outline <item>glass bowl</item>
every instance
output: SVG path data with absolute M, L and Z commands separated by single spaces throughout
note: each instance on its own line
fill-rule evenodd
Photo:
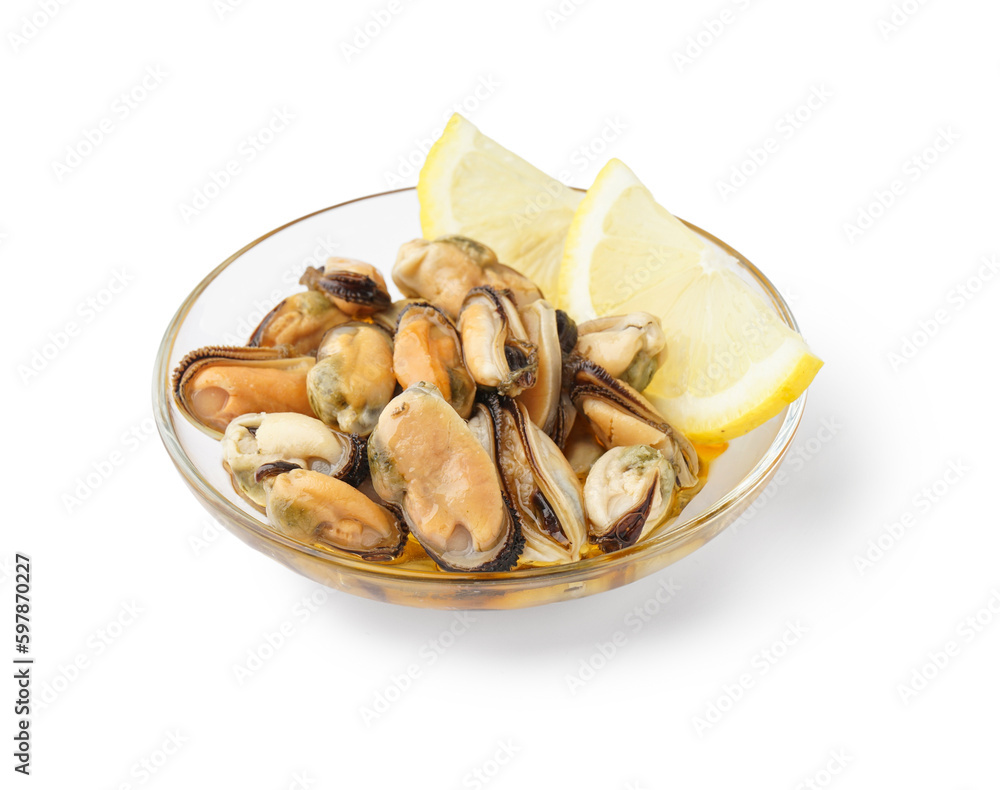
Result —
M 636 581 L 675 562 L 711 540 L 736 519 L 768 484 L 779 466 L 801 420 L 805 402 L 805 394 L 770 421 L 735 441 L 712 464 L 705 486 L 666 530 L 628 549 L 564 565 L 485 574 L 452 573 L 395 565 L 384 565 L 328 553 L 276 533 L 235 492 L 222 464 L 220 444 L 190 423 L 175 405 L 170 384 L 172 371 L 187 352 L 205 345 L 243 345 L 263 316 L 283 297 L 300 290 L 297 279 L 308 265 L 321 265 L 329 255 L 345 255 L 381 266 L 387 279 L 399 245 L 421 235 L 417 192 L 411 188 L 361 198 L 318 211 L 276 229 L 245 246 L 211 272 L 183 302 L 165 332 L 155 364 L 153 396 L 157 426 L 167 450 L 188 487 L 211 514 L 244 542 L 314 581 L 351 594 L 398 604 L 448 609 L 503 609 L 533 606 L 590 595 Z M 785 301 L 764 275 L 738 252 L 688 222 L 693 230 L 737 259 L 743 278 L 768 299 L 785 322 L 797 331 L 797 325 Z

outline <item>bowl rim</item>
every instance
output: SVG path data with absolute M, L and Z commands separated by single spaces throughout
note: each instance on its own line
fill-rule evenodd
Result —
M 223 511 L 231 523 L 236 523 L 267 543 L 335 565 L 344 570 L 374 580 L 405 580 L 420 583 L 464 586 L 473 580 L 477 587 L 509 586 L 520 581 L 534 587 L 539 581 L 570 582 L 595 570 L 610 570 L 672 550 L 756 493 L 756 489 L 781 463 L 802 420 L 806 398 L 805 392 L 786 408 L 785 416 L 765 454 L 737 484 L 699 515 L 681 522 L 663 534 L 610 554 L 602 554 L 570 563 L 500 572 L 478 573 L 443 572 L 437 569 L 418 569 L 389 564 L 380 564 L 320 550 L 277 533 L 239 508 L 204 478 L 185 451 L 173 426 L 171 372 L 169 365 L 178 332 L 198 298 L 219 275 L 245 253 L 268 238 L 295 224 L 332 210 L 363 201 L 405 192 L 415 192 L 417 187 L 404 187 L 351 199 L 310 213 L 288 222 L 264 234 L 235 252 L 204 277 L 180 305 L 164 333 L 155 359 L 152 388 L 155 421 L 162 441 L 175 466 L 202 503 L 210 503 Z M 767 277 L 743 255 L 718 238 L 690 222 L 678 218 L 698 234 L 716 244 L 735 258 L 765 292 L 783 321 L 796 332 L 800 330 L 786 301 Z

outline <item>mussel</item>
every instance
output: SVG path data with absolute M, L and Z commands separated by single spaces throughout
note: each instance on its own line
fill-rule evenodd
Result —
M 613 447 L 595 463 L 588 476 L 584 488 L 584 499 L 591 540 L 607 552 L 633 545 L 661 522 L 673 502 L 675 493 L 675 475 L 671 465 L 658 450 L 647 445 Z
M 366 436 L 372 431 L 382 410 L 392 397 L 396 384 L 393 368 L 393 344 L 389 333 L 379 326 L 360 322 L 348 322 L 329 331 L 318 348 L 316 365 L 308 373 L 307 387 L 308 399 L 316 415 L 325 423 L 342 431 Z
M 247 345 L 251 347 L 271 347 L 287 345 L 298 355 L 314 354 L 326 332 L 335 327 L 350 320 L 350 316 L 342 311 L 320 292 L 309 290 L 292 295 L 283 300 L 267 314 L 251 336 Z
M 444 570 L 478 572 L 507 570 L 515 566 L 525 541 L 505 498 L 499 475 L 490 457 L 467 424 L 431 384 L 416 383 L 392 400 L 383 412 L 368 442 L 370 474 L 375 490 L 384 501 L 399 508 L 410 530 L 431 558 Z
M 336 477 L 355 486 L 367 474 L 367 455 L 364 441 L 356 435 L 336 432 L 316 418 L 296 413 L 249 413 L 232 420 L 226 429 L 222 442 L 224 466 L 231 475 L 235 489 L 250 503 L 263 510 L 266 504 L 266 490 L 262 482 L 255 479 L 258 469 L 268 464 L 283 463 Z
M 626 315 L 601 317 L 581 323 L 578 328 L 577 352 L 604 368 L 612 376 L 623 381 L 640 392 L 646 388 L 658 369 L 662 365 L 666 355 L 666 340 L 658 318 L 650 313 L 636 312 Z
M 463 418 L 469 418 L 477 387 L 463 359 L 461 343 L 457 330 L 448 317 L 439 309 L 427 303 L 418 302 L 407 305 L 399 315 L 394 338 L 393 366 L 398 383 L 404 388 L 423 380 L 434 385 Z
M 346 258 L 331 257 L 321 270 L 310 266 L 300 279 L 300 283 L 315 291 L 322 293 L 338 308 L 351 317 L 361 317 L 368 316 L 389 306 L 392 301 L 382 275 L 376 267 L 360 261 Z
M 406 540 L 406 532 L 395 514 L 374 502 L 357 489 L 339 479 L 317 471 L 271 464 L 258 469 L 257 477 L 267 490 L 266 509 L 268 520 L 277 531 L 296 540 L 350 553 L 371 561 L 388 561 L 399 555 Z
M 221 434 L 235 417 L 252 412 L 295 412 L 313 416 L 306 390 L 307 376 L 316 363 L 312 356 L 293 356 L 287 347 L 270 348 L 226 347 L 215 346 L 199 349 L 188 354 L 181 360 L 173 375 L 173 388 L 179 407 L 199 427 L 213 435 Z
M 578 477 L 555 443 L 529 419 L 526 408 L 512 398 L 490 394 L 483 395 L 484 407 L 477 412 L 473 429 L 481 443 L 492 441 L 494 446 L 492 453 L 508 498 L 520 521 L 526 545 L 520 559 L 524 562 L 569 562 L 579 559 L 586 545 L 587 535 L 582 498 L 583 492 Z
M 537 300 L 520 311 L 520 315 L 527 337 L 537 348 L 538 361 L 535 385 L 523 390 L 517 397 L 518 401 L 526 407 L 532 422 L 550 436 L 554 434 L 560 417 L 559 413 L 562 391 L 562 350 L 556 309 L 545 300 Z
M 574 353 L 567 361 L 564 371 L 564 380 L 574 404 L 587 418 L 599 441 L 607 447 L 647 444 L 659 449 L 672 465 L 680 487 L 689 488 L 698 484 L 699 463 L 697 453 L 689 440 L 665 420 L 644 397 L 628 385 L 616 379 L 600 366 Z
M 507 293 L 498 291 L 488 286 L 473 288 L 466 296 L 461 309 L 458 324 L 466 365 L 477 384 L 505 395 L 515 395 L 535 385 L 538 365 L 538 347 L 529 340 L 516 308 Z
M 498 262 L 495 253 L 483 244 L 461 236 L 450 236 L 431 241 L 419 239 L 401 245 L 391 276 L 404 295 L 423 298 L 441 308 L 453 319 L 457 318 L 466 294 L 473 288 L 486 285 L 511 291 L 512 298 L 520 308 L 543 296 L 536 285 L 529 279 L 515 270 Z

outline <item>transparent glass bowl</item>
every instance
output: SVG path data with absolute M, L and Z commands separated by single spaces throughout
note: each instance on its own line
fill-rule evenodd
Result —
M 412 188 L 362 198 L 318 211 L 274 230 L 244 247 L 212 271 L 182 303 L 164 335 L 155 364 L 153 395 L 157 425 L 167 451 L 190 490 L 216 519 L 249 545 L 307 577 L 332 588 L 368 598 L 412 606 L 454 609 L 501 609 L 526 607 L 586 596 L 633 582 L 661 569 L 699 548 L 732 523 L 767 485 L 778 468 L 803 416 L 805 394 L 766 424 L 730 443 L 728 450 L 712 463 L 707 483 L 666 531 L 625 550 L 564 565 L 485 574 L 465 574 L 373 563 L 328 553 L 278 534 L 236 494 L 222 465 L 220 444 L 191 424 L 175 405 L 170 385 L 171 373 L 186 352 L 205 345 L 243 345 L 264 314 L 283 297 L 302 289 L 297 280 L 307 265 L 320 265 L 333 253 L 368 261 L 383 269 L 387 280 L 398 246 L 420 236 L 418 200 Z M 784 299 L 760 271 L 736 251 L 693 225 L 695 231 L 736 258 L 744 278 L 769 300 L 789 327 L 798 328 Z

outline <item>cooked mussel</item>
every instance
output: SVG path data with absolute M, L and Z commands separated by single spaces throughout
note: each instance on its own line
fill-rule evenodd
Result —
M 490 393 L 483 396 L 487 414 L 476 413 L 477 426 L 472 429 L 482 443 L 492 437 L 494 444 L 493 455 L 509 500 L 518 515 L 526 544 L 521 559 L 525 562 L 568 562 L 579 559 L 587 543 L 587 535 L 582 498 L 583 492 L 578 477 L 555 443 L 530 420 L 525 406 L 512 399 Z
M 578 327 L 578 338 L 576 349 L 580 354 L 604 368 L 612 376 L 623 381 L 640 392 L 646 388 L 666 357 L 666 341 L 659 319 L 654 315 L 643 312 L 635 312 L 627 315 L 602 317 L 581 323 Z
M 296 413 L 253 413 L 243 415 L 231 421 L 226 429 L 222 442 L 224 465 L 232 478 L 235 489 L 250 503 L 263 510 L 266 504 L 266 491 L 263 482 L 256 479 L 257 469 L 268 464 L 285 463 L 342 479 L 352 485 L 359 483 L 367 472 L 367 455 L 364 441 L 356 435 L 336 432 L 315 418 Z
M 300 283 L 315 291 L 322 293 L 338 308 L 351 317 L 361 317 L 368 316 L 389 306 L 392 302 L 383 277 L 379 270 L 370 264 L 347 258 L 331 257 L 322 268 L 309 267 L 300 279 Z
M 298 355 L 314 354 L 326 332 L 335 327 L 352 319 L 332 303 L 325 295 L 317 291 L 308 290 L 293 295 L 283 300 L 267 314 L 253 333 L 247 345 L 251 347 L 271 347 L 287 345 Z
M 348 483 L 317 471 L 289 467 L 292 465 L 270 464 L 258 469 L 258 477 L 267 490 L 266 511 L 269 522 L 280 533 L 297 540 L 354 554 L 371 561 L 387 561 L 399 556 L 406 539 L 406 533 L 398 519 L 391 511 L 377 504 Z
M 503 571 L 515 566 L 525 541 L 504 496 L 498 471 L 471 429 L 433 385 L 418 382 L 393 399 L 385 409 L 368 441 L 369 466 L 374 489 L 384 501 L 399 508 L 412 534 L 441 569 L 456 571 Z
M 213 346 L 192 351 L 182 359 L 173 375 L 173 388 L 179 408 L 198 426 L 213 435 L 221 434 L 235 417 L 252 412 L 295 412 L 313 416 L 306 390 L 307 375 L 316 363 L 312 356 L 292 356 L 288 347 L 264 348 Z
M 515 395 L 534 386 L 537 378 L 538 358 L 537 346 L 527 339 L 527 334 L 516 309 L 507 293 L 485 286 L 472 289 L 466 296 L 461 308 L 458 325 L 466 365 L 476 383 L 504 395 Z
M 614 447 L 600 457 L 589 472 L 584 488 L 584 499 L 589 531 L 592 541 L 606 552 L 614 551 L 634 544 L 661 523 L 673 502 L 675 491 L 675 476 L 673 468 L 660 451 L 648 445 Z
M 461 343 L 457 330 L 444 312 L 426 302 L 416 302 L 406 306 L 399 315 L 394 338 L 393 366 L 398 383 L 404 388 L 423 380 L 434 385 L 463 418 L 469 418 L 477 387 L 463 359 Z
M 350 322 L 330 330 L 324 338 L 317 352 L 317 362 L 308 375 L 307 387 L 308 399 L 315 413 L 323 422 L 344 432 L 366 436 L 372 431 L 382 410 L 392 397 L 396 384 L 393 368 L 393 344 L 389 333 L 379 326 L 360 322 Z
M 483 244 L 461 236 L 450 236 L 431 241 L 419 239 L 401 245 L 391 276 L 404 295 L 423 298 L 441 308 L 453 319 L 457 318 L 464 298 L 471 289 L 484 285 L 510 290 L 514 301 L 521 308 L 543 295 L 530 279 L 511 268 L 499 263 L 494 252 Z
M 648 444 L 661 451 L 673 467 L 681 488 L 690 488 L 698 484 L 699 461 L 693 445 L 682 433 L 671 426 L 642 395 L 625 383 L 616 379 L 600 366 L 574 353 L 567 361 L 564 371 L 564 380 L 574 404 L 588 419 L 599 441 L 607 447 Z
M 517 397 L 519 402 L 525 406 L 533 423 L 551 436 L 554 432 L 559 415 L 562 369 L 562 353 L 556 309 L 545 300 L 537 300 L 520 311 L 520 316 L 528 339 L 537 346 L 538 362 L 535 385 L 523 390 Z

